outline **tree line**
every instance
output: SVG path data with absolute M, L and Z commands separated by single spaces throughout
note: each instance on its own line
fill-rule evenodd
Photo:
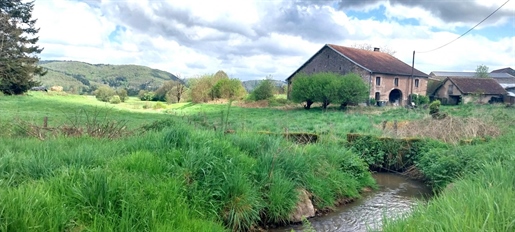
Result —
M 361 77 L 354 73 L 343 75 L 327 72 L 321 72 L 310 75 L 303 73 L 298 74 L 293 78 L 290 95 L 291 100 L 298 103 L 304 103 L 304 109 L 310 109 L 313 103 L 317 102 L 322 104 L 322 108 L 326 109 L 331 104 L 339 104 L 341 108 L 345 108 L 348 105 L 354 105 L 360 103 L 366 102 L 368 95 L 368 87 Z

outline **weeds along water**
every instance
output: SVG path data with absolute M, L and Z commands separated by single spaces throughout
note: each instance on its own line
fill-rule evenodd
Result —
M 265 224 L 286 222 L 296 203 L 300 189 L 306 190 L 313 194 L 315 208 L 332 207 L 339 199 L 358 197 L 362 187 L 374 186 L 374 182 L 366 166 L 357 155 L 341 147 L 328 144 L 302 146 L 291 143 L 280 137 L 255 134 L 224 135 L 220 132 L 196 130 L 178 123 L 173 126 L 139 135 L 114 140 L 88 137 L 64 137 L 50 138 L 43 141 L 33 138 L 3 138 L 0 143 L 0 231 L 53 231 L 74 230 L 111 231 L 129 230 L 144 231 L 222 231 L 227 230 L 242 231 Z

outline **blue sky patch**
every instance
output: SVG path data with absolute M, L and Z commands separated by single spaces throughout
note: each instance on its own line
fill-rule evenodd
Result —
M 126 28 L 122 26 L 118 25 L 117 25 L 115 30 L 110 33 L 108 37 L 111 42 L 113 42 L 120 43 L 119 38 L 120 32 L 125 32 L 126 30 Z

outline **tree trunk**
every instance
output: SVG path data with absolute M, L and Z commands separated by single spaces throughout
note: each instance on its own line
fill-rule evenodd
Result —
M 313 101 L 309 100 L 307 100 L 305 105 L 304 106 L 305 109 L 309 110 L 311 106 L 313 103 Z

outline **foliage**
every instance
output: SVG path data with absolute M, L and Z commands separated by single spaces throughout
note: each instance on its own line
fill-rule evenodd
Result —
M 368 88 L 365 83 L 359 75 L 351 73 L 341 77 L 340 87 L 338 91 L 339 98 L 337 102 L 341 104 L 343 108 L 348 105 L 355 105 L 363 102 L 367 99 L 368 95 Z
M 95 92 L 94 94 L 97 100 L 98 99 L 99 101 L 108 102 L 111 98 L 112 96 L 116 95 L 116 91 L 107 86 L 100 86 Z
M 290 95 L 292 101 L 297 103 L 301 103 L 305 102 L 304 108 L 309 110 L 316 99 L 317 95 L 317 90 L 313 88 L 315 81 L 308 75 L 304 73 L 298 73 L 294 78 L 292 85 L 292 89 Z
M 39 31 L 35 26 L 36 20 L 32 18 L 32 11 L 34 6 L 34 2 L 26 2 L 19 0 L 14 0 L 10 1 L 4 0 L 0 0 L 0 30 L 2 34 L 0 41 L 0 92 L 9 95 L 16 95 L 25 93 L 32 87 L 39 85 L 37 81 L 33 80 L 33 76 L 45 75 L 44 69 L 37 66 L 39 59 L 37 56 L 43 49 L 36 45 L 39 39 L 36 35 Z
M 251 100 L 256 101 L 272 99 L 274 96 L 274 85 L 270 79 L 266 79 L 262 81 L 261 81 L 257 87 L 253 90 L 249 97 Z
M 95 95 L 96 99 L 97 99 L 104 102 L 109 102 L 110 98 L 116 94 L 116 91 L 107 86 L 101 86 L 95 91 Z
M 215 98 L 214 94 L 212 90 L 213 87 L 219 79 L 214 79 L 216 78 L 212 75 L 203 75 L 203 76 L 196 78 L 192 79 L 189 81 L 190 85 L 190 97 L 192 102 L 197 103 L 203 102 L 207 102 L 214 99 Z
M 109 101 L 111 104 L 118 104 L 122 102 L 122 101 L 119 95 L 115 95 L 111 96 L 111 97 Z
M 430 101 L 429 97 L 424 95 L 412 94 L 411 96 L 411 100 L 415 105 L 416 106 L 420 106 L 427 105 Z
M 154 99 L 154 92 L 145 90 L 140 90 L 138 94 L 138 98 L 143 101 L 150 101 Z
M 485 65 L 478 65 L 475 71 L 475 76 L 479 78 L 488 78 L 489 76 L 489 67 Z
M 440 107 L 441 104 L 439 100 L 436 100 L 432 102 L 431 103 L 429 106 L 429 110 L 430 108 L 429 114 L 432 115 L 439 113 Z
M 321 102 L 324 109 L 330 104 L 333 103 L 341 104 L 342 108 L 348 105 L 354 105 L 365 101 L 368 96 L 368 88 L 359 75 L 350 73 L 344 76 L 334 73 L 322 72 L 310 75 L 302 74 L 297 75 L 293 80 L 291 96 L 292 100 L 299 103 L 306 102 L 305 108 L 308 110 L 313 102 Z
M 409 167 L 414 164 L 414 159 L 421 149 L 421 147 L 425 146 L 425 141 L 418 139 L 401 139 L 382 137 L 378 137 L 369 135 L 349 134 L 348 139 L 350 140 L 348 145 L 372 168 L 374 169 L 399 172 L 405 171 Z
M 240 80 L 238 79 L 232 79 L 225 78 L 218 80 L 214 86 L 213 86 L 211 91 L 212 91 L 214 97 L 220 99 L 224 99 L 235 100 L 242 99 L 246 94 L 246 92 Z
M 241 82 L 237 79 L 229 79 L 226 74 L 222 71 L 218 71 L 215 75 L 206 75 L 196 78 L 190 80 L 190 93 L 191 101 L 195 103 L 206 102 L 221 98 L 226 99 L 234 100 L 235 99 L 240 99 L 246 94 Z
M 123 89 L 118 89 L 120 90 L 116 90 L 116 95 L 118 95 L 121 101 L 122 102 L 126 102 L 124 101 L 128 100 L 128 95 L 127 90 Z
M 185 91 L 185 87 L 182 82 L 178 81 L 166 81 L 155 91 L 151 100 L 156 101 L 177 102 L 181 101 L 182 95 Z

